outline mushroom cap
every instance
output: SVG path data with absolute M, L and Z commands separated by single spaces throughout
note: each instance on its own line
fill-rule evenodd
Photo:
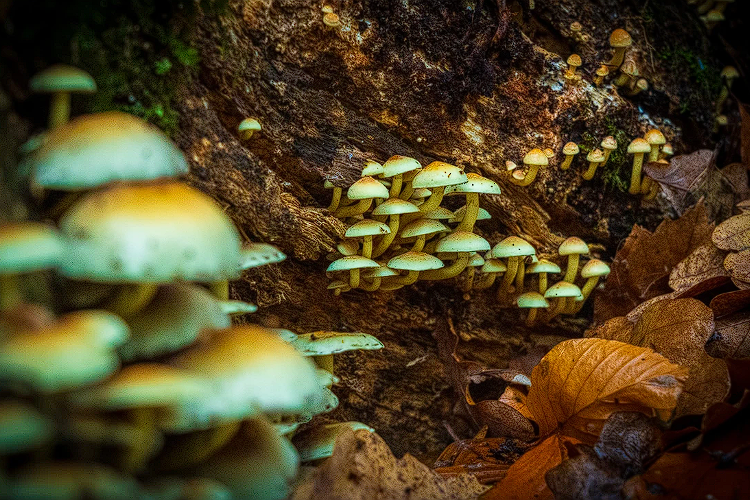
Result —
M 618 149 L 617 148 L 617 142 L 613 136 L 606 136 L 601 142 L 601 147 L 605 149 L 612 150 Z
M 373 260 L 359 255 L 351 255 L 349 256 L 345 256 L 331 263 L 327 268 L 327 272 L 343 271 L 347 271 L 355 269 L 372 268 L 379 267 L 379 264 Z
M 623 73 L 629 76 L 634 77 L 640 75 L 636 64 L 634 60 L 630 59 L 626 59 L 622 64 L 619 69 Z
M 311 333 L 298 335 L 296 339 L 291 342 L 292 346 L 305 356 L 318 356 L 339 353 L 352 350 L 376 350 L 381 349 L 385 346 L 378 339 L 371 335 L 363 333 L 353 332 L 316 331 Z
M 0 402 L 0 455 L 7 455 L 32 450 L 40 447 L 53 438 L 55 429 L 53 421 L 39 412 L 36 408 L 23 401 L 5 399 Z
M 485 262 L 484 258 L 479 254 L 475 252 L 470 255 L 469 258 L 467 265 L 469 267 L 476 267 L 483 266 Z
M 646 153 L 650 153 L 650 145 L 645 139 L 641 138 L 634 138 L 629 144 L 627 149 L 627 153 L 631 154 Z
M 563 154 L 566 155 L 575 155 L 579 154 L 580 150 L 579 146 L 575 143 L 573 142 L 569 142 L 564 145 L 563 150 Z
M 535 255 L 535 250 L 533 246 L 518 236 L 511 236 L 504 239 L 493 247 L 491 255 L 492 258 L 503 258 L 523 256 Z
M 231 326 L 231 317 L 224 312 L 220 301 L 204 287 L 183 283 L 160 286 L 151 302 L 144 308 L 127 319 L 132 335 L 119 349 L 119 353 L 126 362 L 137 359 L 150 359 L 175 352 L 191 344 L 198 339 L 202 329 L 219 329 Z
M 434 251 L 439 252 L 473 252 L 489 250 L 491 246 L 487 240 L 476 234 L 465 231 L 455 231 L 438 241 Z
M 80 116 L 48 133 L 46 141 L 31 156 L 32 179 L 34 183 L 47 189 L 76 190 L 89 189 L 115 180 L 149 180 L 161 177 L 173 177 L 188 173 L 188 165 L 184 155 L 168 137 L 156 127 L 132 115 L 117 111 L 100 113 Z
M 513 171 L 512 176 L 514 179 L 519 180 L 524 180 L 526 176 L 526 173 L 520 169 L 517 169 Z
M 670 144 L 672 143 L 666 143 L 661 147 L 661 152 L 667 155 L 672 155 L 674 154 L 674 150 L 672 145 Z
M 378 198 L 389 198 L 389 190 L 381 183 L 372 177 L 365 176 L 361 178 L 349 187 L 347 194 L 347 198 L 354 200 Z
M 88 72 L 72 66 L 61 64 L 55 64 L 33 76 L 29 82 L 29 86 L 31 91 L 38 93 L 72 92 L 77 93 L 94 93 L 97 89 L 96 83 L 92 77 Z
M 533 165 L 545 166 L 549 165 L 548 158 L 541 149 L 535 148 L 531 150 L 524 156 L 523 163 L 529 165 Z
M 359 250 L 359 243 L 354 240 L 343 240 L 338 243 L 336 247 L 339 253 L 344 256 L 356 255 Z
M 605 276 L 610 273 L 610 268 L 607 264 L 602 261 L 598 259 L 591 259 L 585 264 L 581 270 L 581 276 L 584 278 L 589 278 L 594 277 Z
M 432 194 L 431 190 L 424 188 L 419 188 L 414 190 L 412 194 L 411 199 L 423 199 L 428 197 Z
M 354 238 L 378 235 L 389 234 L 391 231 L 388 225 L 371 219 L 366 219 L 356 223 L 349 227 L 345 233 L 345 237 Z
M 382 175 L 386 178 L 412 171 L 417 170 L 422 168 L 422 166 L 416 159 L 409 157 L 398 155 L 394 155 L 383 164 L 383 171 Z
M 589 254 L 589 249 L 586 243 L 581 239 L 577 237 L 569 237 L 561 244 L 558 250 L 558 255 L 564 256 L 574 254 Z
M 48 225 L 37 222 L 28 221 L 0 224 L 0 274 L 17 274 L 55 267 L 64 253 L 64 243 L 59 231 Z
M 482 266 L 481 272 L 486 273 L 499 273 L 507 271 L 507 267 L 505 263 L 501 259 L 495 258 L 488 258 Z
M 240 250 L 241 258 L 240 265 L 240 269 L 248 269 L 254 267 L 281 262 L 286 259 L 286 255 L 274 246 L 266 243 L 250 242 L 252 243 L 245 243 Z
M 576 21 L 574 21 L 569 25 L 569 29 L 574 32 L 578 32 L 582 31 L 583 28 L 580 22 Z
M 632 43 L 632 39 L 629 33 L 623 29 L 618 28 L 612 32 L 609 38 L 609 42 L 611 47 L 620 48 L 625 47 L 629 47 Z
M 372 177 L 383 174 L 384 170 L 384 166 L 372 159 L 367 159 L 361 173 L 361 177 L 368 176 L 372 176 Z
M 581 57 L 577 54 L 571 54 L 566 61 L 569 66 L 578 67 L 582 66 L 582 61 Z
M 368 279 L 380 277 L 396 276 L 399 274 L 393 270 L 385 265 L 381 265 L 377 268 L 367 269 L 361 273 L 361 276 Z
M 545 148 L 543 151 L 545 155 L 549 159 L 553 158 L 555 155 L 555 151 L 550 148 Z
M 651 145 L 661 145 L 666 143 L 666 139 L 662 133 L 657 129 L 649 129 L 644 135 L 644 139 Z
M 435 219 L 422 218 L 412 222 L 403 227 L 400 232 L 400 236 L 403 238 L 417 237 L 416 236 L 433 234 L 445 231 L 449 231 L 451 229 Z
M 329 457 L 333 454 L 334 447 L 337 437 L 347 430 L 357 431 L 362 429 L 372 432 L 376 432 L 364 423 L 353 421 L 325 424 L 313 427 L 295 435 L 292 439 L 293 444 L 300 454 L 300 458 L 302 462 L 316 460 Z
M 422 271 L 443 268 L 444 264 L 441 260 L 434 256 L 423 252 L 418 252 L 410 251 L 392 258 L 388 262 L 388 267 L 395 269 L 413 271 Z
M 544 294 L 545 298 L 575 297 L 582 297 L 582 293 L 580 289 L 575 285 L 564 281 L 560 281 L 551 286 Z
M 725 20 L 725 17 L 721 11 L 713 9 L 709 11 L 706 15 L 706 20 L 710 22 L 719 22 Z
M 560 267 L 555 263 L 545 259 L 539 259 L 539 261 L 528 266 L 525 271 L 527 274 L 546 273 L 561 273 Z
M 465 205 L 455 211 L 453 215 L 449 220 L 449 222 L 453 223 L 462 221 L 465 215 L 466 209 Z M 491 219 L 491 214 L 486 210 L 480 207 L 478 210 L 477 221 Z
M 648 81 L 643 78 L 641 78 L 637 80 L 635 87 L 641 91 L 646 91 L 649 87 Z
M 448 186 L 467 182 L 468 178 L 462 169 L 453 165 L 439 161 L 434 161 L 422 169 L 412 180 L 412 186 L 415 188 L 428 188 Z
M 727 79 L 732 79 L 737 78 L 740 76 L 738 71 L 734 66 L 728 65 L 723 68 L 720 74 L 721 77 Z
M 537 292 L 527 292 L 522 294 L 518 297 L 516 301 L 519 308 L 548 308 L 549 304 L 543 295 Z
M 426 213 L 423 216 L 423 218 L 428 219 L 438 220 L 451 219 L 454 217 L 454 213 L 448 209 L 444 207 L 437 207 L 436 209 Z
M 87 498 L 93 500 L 130 500 L 143 497 L 143 492 L 135 478 L 123 474 L 110 467 L 92 462 L 83 463 L 69 462 L 34 462 L 15 472 L 11 480 L 4 484 L 5 498 L 22 499 L 76 499 Z
M 419 212 L 419 208 L 411 202 L 397 198 L 390 198 L 379 205 L 372 211 L 372 215 L 397 215 L 409 213 L 415 213 Z
M 601 65 L 596 71 L 596 75 L 600 77 L 604 77 L 608 75 L 609 74 L 609 70 L 608 66 L 604 65 Z
M 597 148 L 588 153 L 587 157 L 587 161 L 594 162 L 603 162 L 605 158 L 604 154 L 601 150 Z
M 446 187 L 445 194 L 479 193 L 488 194 L 502 194 L 499 185 L 495 182 L 478 174 L 470 173 L 467 176 L 467 182 Z
M 242 120 L 238 126 L 238 132 L 251 131 L 259 131 L 262 129 L 261 125 L 257 119 L 253 118 L 246 118 Z
M 347 291 L 352 290 L 348 281 L 334 280 L 327 286 L 327 289 L 331 290 L 335 290 L 339 289 L 344 292 Z
M 242 260 L 239 235 L 232 221 L 209 196 L 183 183 L 175 182 L 159 182 L 133 185 L 116 184 L 85 194 L 58 222 L 62 231 L 68 239 L 68 250 L 61 263 L 61 273 L 66 276 L 103 282 L 140 282 L 163 283 L 176 280 L 199 281 L 214 281 L 237 278 Z
M 510 160 L 506 160 L 505 165 L 507 171 L 512 171 L 519 167 L 518 166 L 515 162 L 514 162 Z

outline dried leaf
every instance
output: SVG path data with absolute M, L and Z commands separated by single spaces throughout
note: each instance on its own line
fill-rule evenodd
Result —
M 705 348 L 707 353 L 711 356 L 718 358 L 731 358 L 735 359 L 750 358 L 750 311 L 741 311 L 716 320 L 716 327 L 715 331 L 706 344 Z
M 734 203 L 747 199 L 750 194 L 750 187 L 748 187 L 749 182 L 748 175 L 748 170 L 744 164 L 740 163 L 733 163 L 724 167 L 720 170 L 721 174 L 730 186 L 734 194 Z
M 668 280 L 671 270 L 697 248 L 710 242 L 713 226 L 708 219 L 705 205 L 701 202 L 678 219 L 673 221 L 664 221 L 653 234 L 642 228 L 635 226 L 622 248 L 615 257 L 604 289 L 596 294 L 595 305 L 595 321 L 600 323 L 617 316 L 624 316 L 641 303 L 652 298 L 672 291 L 668 284 Z
M 670 413 L 675 406 L 688 370 L 671 363 L 665 358 L 649 349 L 614 341 L 590 338 L 565 341 L 553 348 L 534 370 L 532 374 L 532 385 L 527 398 L 527 405 L 539 427 L 539 435 L 543 437 L 560 428 L 564 434 L 594 442 L 605 420 L 615 411 L 638 411 L 648 415 Z
M 746 283 L 750 282 L 750 248 L 736 253 L 731 253 L 727 255 L 724 261 L 724 266 L 729 272 L 733 279 Z
M 712 239 L 713 244 L 720 249 L 738 251 L 750 248 L 750 213 L 743 213 L 729 218 L 718 225 L 713 232 Z
M 605 323 L 594 329 L 586 332 L 586 337 L 599 338 L 609 340 L 613 340 L 628 343 L 632 336 L 632 331 L 636 323 L 629 321 L 625 316 L 619 316 L 606 321 Z
M 530 448 L 528 444 L 509 438 L 486 438 L 482 436 L 477 438 L 463 440 L 452 443 L 443 451 L 434 465 L 434 471 L 444 476 L 450 477 L 468 472 L 475 476 L 482 484 L 498 483 L 505 475 L 510 466 L 520 457 L 523 452 Z
M 750 290 L 735 290 L 735 291 L 723 293 L 716 296 L 710 301 L 710 307 L 714 312 L 716 318 L 736 312 L 746 307 L 750 307 Z
M 453 477 L 444 477 L 436 473 L 410 455 L 406 455 L 400 459 L 395 458 L 381 437 L 366 430 L 353 431 L 347 430 L 337 438 L 333 455 L 299 484 L 290 498 L 294 500 L 309 500 L 321 498 L 332 500 L 381 500 L 414 499 L 418 498 L 473 499 L 488 489 L 468 474 Z
M 498 400 L 485 400 L 477 403 L 475 407 L 475 413 L 478 421 L 489 427 L 489 434 L 495 437 L 510 437 L 528 441 L 533 440 L 535 432 L 531 422 L 518 411 L 512 407 Z
M 668 168 L 663 168 L 659 163 L 647 163 L 644 167 L 644 172 L 650 177 L 664 186 L 668 186 L 680 191 L 688 192 L 693 190 L 696 186 L 700 184 L 701 179 L 712 164 L 714 154 L 713 150 L 701 149 L 686 155 L 680 155 L 674 156 L 671 160 Z
M 671 271 L 668 285 L 674 290 L 682 293 L 691 290 L 695 295 L 723 285 L 730 281 L 728 275 L 723 265 L 725 254 L 711 243 L 699 246 L 687 257 L 678 263 Z M 700 285 L 700 291 L 692 290 Z

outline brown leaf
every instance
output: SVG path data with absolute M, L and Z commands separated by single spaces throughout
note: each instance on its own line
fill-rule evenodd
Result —
M 638 411 L 649 415 L 671 413 L 676 404 L 688 371 L 670 362 L 665 358 L 649 349 L 609 340 L 589 338 L 565 341 L 553 348 L 534 370 L 532 374 L 532 385 L 527 398 L 527 405 L 539 427 L 539 436 L 544 437 L 561 427 L 563 434 L 579 437 L 593 443 L 605 420 L 615 411 Z
M 395 458 L 386 444 L 377 434 L 364 430 L 355 432 L 348 430 L 337 438 L 333 455 L 299 484 L 291 496 L 291 500 L 309 500 L 323 498 L 330 500 L 362 500 L 431 499 L 435 498 L 456 499 L 473 499 L 487 490 L 475 478 L 467 474 L 451 477 L 444 477 L 436 473 L 407 453 L 401 460 Z
M 705 206 L 702 201 L 677 220 L 669 220 L 662 222 L 653 234 L 642 228 L 635 226 L 622 248 L 617 254 L 611 266 L 611 272 L 605 284 L 604 290 L 597 292 L 595 302 L 595 321 L 600 323 L 617 316 L 624 316 L 639 304 L 651 298 L 671 292 L 668 281 L 671 270 L 697 248 L 710 242 L 713 225 L 709 222 Z
M 519 411 L 499 400 L 485 400 L 477 403 L 475 407 L 476 415 L 478 420 L 489 427 L 489 435 L 496 437 L 510 437 L 528 441 L 532 440 L 535 434 L 534 429 L 529 419 L 522 415 Z
M 596 328 L 586 332 L 586 337 L 600 338 L 602 339 L 613 340 L 628 343 L 632 336 L 632 331 L 636 323 L 629 321 L 625 316 L 618 316 L 607 321 L 603 324 Z
M 750 213 L 743 213 L 729 218 L 718 225 L 713 232 L 712 239 L 713 244 L 720 249 L 738 251 L 750 248 Z
M 668 285 L 674 290 L 682 293 L 699 286 L 700 290 L 695 295 L 723 285 L 730 281 L 728 275 L 723 265 L 725 254 L 709 242 L 698 247 L 687 257 L 678 263 L 671 271 Z
M 750 311 L 741 311 L 716 320 L 716 326 L 715 331 L 706 344 L 705 348 L 707 353 L 711 356 L 718 358 L 731 358 L 735 359 L 750 358 Z
M 673 157 L 669 163 L 669 168 L 663 168 L 659 163 L 647 163 L 644 167 L 644 172 L 650 177 L 664 186 L 668 186 L 680 191 L 690 192 L 700 183 L 701 179 L 712 164 L 714 154 L 713 150 L 701 149 L 686 155 L 678 155 Z
M 736 253 L 731 253 L 727 255 L 724 261 L 724 266 L 729 272 L 733 279 L 746 283 L 750 282 L 750 248 Z
M 574 445 L 581 442 L 575 439 L 555 433 L 550 436 L 526 453 L 510 467 L 504 479 L 483 496 L 481 500 L 550 500 L 554 498 L 545 481 L 545 473 L 568 458 L 568 445 Z
M 727 369 L 724 363 L 709 356 L 705 351 L 704 346 L 714 331 L 713 311 L 699 301 L 694 299 L 677 299 L 658 302 L 645 309 L 633 330 L 629 343 L 650 348 L 664 356 L 672 362 L 689 368 L 689 377 L 685 384 L 675 412 L 676 416 L 704 413 L 709 406 L 724 399 L 729 389 L 729 382 Z
M 735 290 L 735 291 L 723 293 L 716 296 L 710 301 L 710 307 L 714 312 L 716 318 L 736 312 L 746 307 L 750 306 L 750 290 Z
M 740 163 L 733 163 L 724 167 L 720 170 L 721 174 L 730 186 L 734 194 L 734 203 L 741 202 L 741 201 L 747 199 L 750 194 L 750 187 L 748 187 L 748 170 L 744 164 Z
M 505 475 L 510 466 L 520 457 L 523 452 L 530 448 L 528 444 L 509 438 L 485 438 L 480 431 L 480 436 L 451 443 L 440 455 L 434 465 L 434 471 L 444 476 L 454 476 L 468 472 L 475 476 L 483 484 L 498 483 Z

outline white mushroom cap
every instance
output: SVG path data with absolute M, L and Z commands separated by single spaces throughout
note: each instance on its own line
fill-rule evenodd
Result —
M 356 200 L 378 198 L 388 198 L 389 194 L 388 189 L 379 181 L 371 177 L 363 177 L 350 186 L 347 192 L 347 196 L 349 199 Z
M 561 244 L 558 250 L 558 255 L 564 256 L 574 254 L 589 254 L 589 249 L 586 243 L 581 239 L 577 237 L 569 237 Z
M 610 268 L 607 264 L 600 260 L 596 259 L 591 259 L 585 264 L 581 270 L 581 277 L 586 278 L 604 276 L 608 275 L 610 272 Z
M 393 215 L 419 212 L 419 208 L 411 202 L 403 200 L 399 198 L 390 198 L 379 205 L 372 211 L 372 215 Z
M 412 181 L 413 188 L 430 188 L 448 186 L 467 182 L 468 178 L 461 168 L 439 161 L 435 161 L 426 166 L 416 175 Z
M 543 295 L 537 292 L 527 292 L 520 295 L 517 299 L 517 304 L 519 308 L 548 308 L 549 304 Z
M 500 188 L 497 183 L 491 180 L 474 173 L 467 174 L 467 182 L 446 187 L 445 194 L 481 193 L 488 194 L 500 194 L 501 192 Z
M 410 251 L 390 259 L 388 263 L 388 267 L 395 269 L 413 271 L 422 271 L 442 268 L 444 265 L 442 261 L 436 257 L 427 253 Z
M 422 166 L 416 159 L 399 155 L 394 155 L 383 164 L 383 171 L 382 173 L 383 177 L 387 178 L 422 168 Z
M 480 236 L 470 232 L 462 231 L 455 231 L 444 238 L 439 240 L 435 248 L 436 252 L 473 252 L 482 251 L 490 249 L 490 243 Z
M 412 222 L 402 228 L 399 235 L 403 238 L 408 238 L 423 235 L 427 235 L 450 230 L 447 226 L 434 219 L 429 219 L 423 218 Z
M 627 153 L 631 154 L 642 153 L 650 153 L 650 145 L 645 139 L 641 138 L 637 138 L 632 140 L 629 144 L 627 149 Z
M 356 223 L 349 227 L 345 233 L 345 237 L 350 238 L 388 234 L 391 232 L 390 228 L 386 224 L 370 219 L 366 219 Z
M 39 93 L 69 92 L 76 93 L 94 93 L 97 89 L 97 85 L 93 78 L 88 72 L 72 66 L 61 64 L 56 64 L 33 76 L 29 82 L 29 87 L 31 91 Z
M 511 236 L 504 239 L 493 247 L 491 256 L 494 258 L 504 258 L 522 256 L 535 255 L 535 248 L 521 238 L 516 236 Z
M 531 150 L 524 156 L 523 163 L 529 165 L 533 165 L 546 166 L 549 164 L 549 160 L 542 150 L 537 148 Z
M 352 255 L 343 257 L 331 263 L 327 268 L 327 272 L 342 271 L 347 271 L 355 269 L 371 268 L 375 268 L 379 267 L 379 264 L 373 260 L 357 255 Z
M 362 170 L 361 176 L 369 176 L 374 177 L 382 174 L 384 170 L 383 165 L 373 160 L 366 160 L 365 165 Z

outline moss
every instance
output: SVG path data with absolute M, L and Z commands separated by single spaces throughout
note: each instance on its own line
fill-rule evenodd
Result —
M 687 93 L 680 106 L 680 112 L 684 114 L 690 111 L 694 106 L 704 104 L 707 98 L 710 103 L 719 95 L 721 84 L 720 70 L 703 62 L 702 58 L 690 50 L 683 48 L 669 48 L 656 53 L 673 74 L 685 75 L 689 78 L 691 91 Z
M 606 165 L 598 171 L 597 176 L 600 176 L 606 188 L 623 192 L 627 191 L 629 184 L 630 164 L 630 160 L 627 155 L 627 146 L 630 141 L 628 134 L 617 126 L 612 118 L 606 117 L 603 124 L 606 134 L 612 136 L 617 140 L 618 148 L 611 153 Z M 582 134 L 579 146 L 582 158 L 594 149 L 600 146 L 601 139 L 587 131 Z

